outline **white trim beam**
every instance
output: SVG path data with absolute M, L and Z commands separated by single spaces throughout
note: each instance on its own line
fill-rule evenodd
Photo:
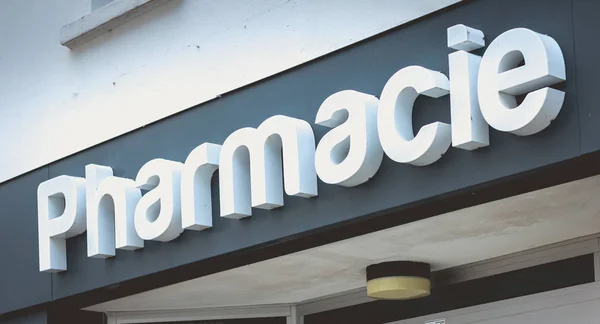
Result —
M 126 324 L 156 322 L 183 321 L 204 320 L 216 320 L 231 319 L 254 318 L 279 317 L 290 317 L 292 313 L 291 305 L 266 305 L 262 306 L 236 307 L 209 308 L 205 309 L 187 310 L 154 311 L 132 312 L 121 312 L 107 313 L 108 321 L 109 324 Z
M 467 281 L 531 267 L 589 254 L 600 252 L 600 247 L 597 235 L 594 235 L 558 243 L 513 254 L 461 266 L 436 273 L 437 282 L 444 285 Z
M 567 306 L 590 302 L 600 303 L 600 282 L 590 283 L 537 294 L 509 299 L 487 304 L 480 305 L 434 314 L 398 321 L 387 323 L 390 324 L 405 324 L 424 323 L 436 319 L 445 318 L 447 323 L 454 323 L 458 324 L 486 322 L 495 319 L 521 314 L 532 313 Z

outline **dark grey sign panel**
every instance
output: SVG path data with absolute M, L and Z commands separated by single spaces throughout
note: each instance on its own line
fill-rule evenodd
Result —
M 471 2 L 384 34 L 301 67 L 232 93 L 63 160 L 50 166 L 50 176 L 68 175 L 83 176 L 85 164 L 94 163 L 113 167 L 117 176 L 133 178 L 144 163 L 155 158 L 183 161 L 192 149 L 203 142 L 222 143 L 231 132 L 243 127 L 255 127 L 268 117 L 278 114 L 304 119 L 313 124 L 316 112 L 323 100 L 336 91 L 348 89 L 379 95 L 387 79 L 398 70 L 409 65 L 419 65 L 448 74 L 446 28 L 461 23 L 484 31 L 488 42 L 504 31 L 518 27 L 526 27 L 555 38 L 563 50 L 568 73 L 572 75 L 575 67 L 571 7 L 571 2 L 561 0 L 545 1 L 542 7 L 538 1 L 500 1 L 488 0 Z M 107 260 L 86 258 L 86 240 L 84 235 L 68 240 L 68 271 L 53 275 L 54 298 L 59 298 L 124 281 L 129 279 L 305 232 L 321 227 L 400 207 L 409 203 L 579 156 L 579 132 L 575 80 L 565 82 L 566 100 L 558 119 L 547 129 L 537 135 L 521 137 L 492 130 L 489 147 L 472 152 L 452 149 L 437 163 L 426 167 L 417 167 L 395 163 L 386 158 L 379 172 L 370 182 L 355 188 L 319 184 L 319 197 L 312 199 L 286 197 L 285 206 L 271 211 L 254 209 L 251 219 L 235 220 L 219 218 L 218 201 L 214 199 L 213 229 L 201 232 L 185 231 L 180 237 L 168 243 L 146 242 L 145 248 L 136 252 L 118 251 L 116 257 Z M 419 99 L 415 107 L 415 127 L 437 120 L 449 122 L 449 100 L 447 96 L 440 99 Z M 318 138 L 327 130 L 314 125 Z M 216 185 L 213 196 L 218 197 Z
M 0 314 L 9 311 L 51 300 L 51 274 L 39 272 L 38 263 L 37 202 L 36 192 L 38 184 L 48 179 L 48 168 L 42 168 L 7 182 L 0 185 L 0 243 L 2 247 L 0 251 Z
M 600 2 L 587 0 L 573 0 L 574 30 L 575 47 L 577 55 L 576 63 L 578 68 L 575 72 L 570 74 L 571 78 L 576 77 L 579 103 L 580 116 L 581 148 L 582 153 L 588 153 L 600 150 L 600 115 L 599 92 L 600 66 L 599 62 L 600 56 L 600 46 L 597 41 L 598 37 L 597 33 L 600 28 L 600 21 L 597 16 L 600 11 Z
M 7 324 L 45 324 L 49 323 L 47 313 L 46 311 L 35 311 L 15 317 L 8 318 L 2 320 L 2 323 Z

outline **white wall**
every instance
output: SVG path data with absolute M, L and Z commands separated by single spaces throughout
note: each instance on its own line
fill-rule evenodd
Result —
M 90 12 L 90 0 L 0 0 L 0 183 L 41 166 L 210 99 L 218 95 L 305 62 L 460 0 L 244 0 L 173 0 L 153 11 L 136 18 L 106 34 L 70 50 L 59 43 L 59 28 Z

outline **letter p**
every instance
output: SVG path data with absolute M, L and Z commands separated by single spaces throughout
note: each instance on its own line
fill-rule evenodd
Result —
M 38 207 L 38 229 L 39 251 L 39 266 L 41 272 L 58 272 L 67 270 L 66 253 L 66 239 L 80 234 L 86 230 L 85 203 L 85 186 L 86 180 L 82 178 L 69 176 L 60 176 L 39 184 L 37 193 Z

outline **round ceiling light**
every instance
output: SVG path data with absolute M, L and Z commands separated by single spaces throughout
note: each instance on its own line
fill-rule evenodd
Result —
M 431 291 L 430 268 L 429 264 L 420 262 L 404 261 L 394 261 L 381 263 L 368 266 L 366 270 L 367 276 L 367 293 L 369 297 L 377 299 L 392 300 L 399 300 L 414 299 L 429 296 Z

